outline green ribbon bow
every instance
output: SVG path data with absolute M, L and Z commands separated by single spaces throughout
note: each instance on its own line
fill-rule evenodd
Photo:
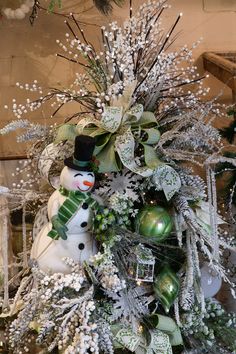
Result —
M 155 150 L 152 145 L 156 144 L 160 138 L 160 133 L 157 127 L 157 123 L 153 112 L 144 112 L 142 104 L 138 104 L 125 112 L 123 107 L 114 107 L 106 106 L 100 120 L 89 118 L 85 118 L 80 121 L 76 127 L 70 124 L 65 124 L 58 128 L 56 143 L 63 140 L 74 140 L 76 135 L 83 134 L 95 137 L 97 140 L 94 154 L 99 162 L 99 172 L 103 173 L 119 171 L 122 167 L 122 164 L 134 172 L 146 176 L 150 176 L 155 168 L 162 163 L 158 158 Z M 144 157 L 146 166 L 140 167 L 135 161 L 135 148 L 137 144 L 141 145 L 144 150 Z
M 152 145 L 156 144 L 160 138 L 160 133 L 157 127 L 157 123 L 153 112 L 144 112 L 142 104 L 137 104 L 125 112 L 123 107 L 114 107 L 106 106 L 100 121 L 83 119 L 77 126 L 79 134 L 87 134 L 96 137 L 97 141 L 95 151 L 96 158 L 100 161 L 99 170 L 101 173 L 119 171 L 123 165 L 134 172 L 144 176 L 151 175 L 153 170 L 161 163 Z M 144 157 L 146 166 L 140 167 L 135 161 L 135 148 L 137 144 L 142 145 L 144 150 Z M 92 124 L 94 127 L 87 127 Z M 145 138 L 141 138 L 144 134 Z
M 83 134 L 96 137 L 96 145 L 94 154 L 99 162 L 99 172 L 103 173 L 119 171 L 124 166 L 133 172 L 145 177 L 152 176 L 155 171 L 154 181 L 157 188 L 163 189 L 168 201 L 180 188 L 181 184 L 178 173 L 172 167 L 167 165 L 159 159 L 153 145 L 157 144 L 160 138 L 160 134 L 154 114 L 152 112 L 144 111 L 142 104 L 136 104 L 130 108 L 132 96 L 136 83 L 134 82 L 127 86 L 121 97 L 111 100 L 110 105 L 105 107 L 100 120 L 95 119 L 90 117 L 86 117 L 79 122 L 77 126 L 69 124 L 62 125 L 58 130 L 55 142 L 57 143 L 63 140 L 74 140 L 76 135 Z M 143 147 L 145 166 L 140 166 L 136 161 L 135 151 L 138 145 Z

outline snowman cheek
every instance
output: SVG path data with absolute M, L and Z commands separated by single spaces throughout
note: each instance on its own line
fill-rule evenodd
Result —
M 72 185 L 73 189 L 77 189 L 80 188 L 80 182 L 78 181 L 74 181 Z

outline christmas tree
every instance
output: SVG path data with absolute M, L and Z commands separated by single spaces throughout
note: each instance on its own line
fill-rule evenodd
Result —
M 17 118 L 0 130 L 1 135 L 20 128 L 26 130 L 18 136 L 18 142 L 33 140 L 29 155 L 36 176 L 22 182 L 21 188 L 10 190 L 2 188 L 0 193 L 7 199 L 12 210 L 23 207 L 23 251 L 19 258 L 19 276 L 21 281 L 14 297 L 8 300 L 8 280 L 5 275 L 2 318 L 6 322 L 9 350 L 15 353 L 33 352 L 32 345 L 38 345 L 42 352 L 77 353 L 134 353 L 138 354 L 201 353 L 233 353 L 236 349 L 235 337 L 236 315 L 227 312 L 214 297 L 223 282 L 228 282 L 234 296 L 234 285 L 230 281 L 223 255 L 225 249 L 234 250 L 234 240 L 227 232 L 228 224 L 218 214 L 214 167 L 218 163 L 226 160 L 235 166 L 235 160 L 221 156 L 221 136 L 211 124 L 215 117 L 224 116 L 217 103 L 202 100 L 208 91 L 193 64 L 192 51 L 198 43 L 189 48 L 185 45 L 177 51 L 170 48 L 176 37 L 175 30 L 181 18 L 181 13 L 167 32 L 162 27 L 161 16 L 169 7 L 166 1 L 147 1 L 134 15 L 131 1 L 129 18 L 121 27 L 114 21 L 108 29 L 101 27 L 102 49 L 97 52 L 87 38 L 74 16 L 66 24 L 69 30 L 63 43 L 57 40 L 64 53 L 59 55 L 83 68 L 72 85 L 66 89 L 54 88 L 45 93 L 37 83 L 24 85 L 26 89 L 39 93 L 40 97 L 36 100 L 27 99 L 24 104 L 13 103 L 13 114 Z M 49 128 L 32 123 L 23 116 L 50 103 L 55 117 L 63 106 L 76 102 L 76 111 L 61 124 Z M 37 213 L 34 222 L 32 247 L 26 237 L 25 216 L 36 209 Z M 28 185 L 46 179 L 52 189 L 30 189 Z M 206 181 L 194 173 L 194 166 L 206 170 Z M 5 239 L 8 231 L 6 217 L 4 213 Z

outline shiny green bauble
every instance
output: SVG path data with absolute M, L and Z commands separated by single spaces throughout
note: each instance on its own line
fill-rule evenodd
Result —
M 157 276 L 154 281 L 154 291 L 156 296 L 159 300 L 161 303 L 166 313 L 168 313 L 171 307 L 178 295 L 179 290 L 180 286 L 180 282 L 178 277 L 174 271 L 168 266 L 170 265 L 164 265 L 160 272 Z
M 147 206 L 141 209 L 136 218 L 135 225 L 136 232 L 143 236 L 153 238 L 153 242 L 159 242 L 165 240 L 170 234 L 172 230 L 173 224 L 172 218 L 170 214 L 162 207 L 158 206 Z

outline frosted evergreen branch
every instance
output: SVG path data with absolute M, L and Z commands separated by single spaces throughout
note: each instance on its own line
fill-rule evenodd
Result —
M 14 120 L 1 129 L 0 130 L 0 135 L 4 135 L 16 130 L 21 129 L 28 127 L 31 123 L 29 120 L 25 119 L 17 119 L 19 120 Z

